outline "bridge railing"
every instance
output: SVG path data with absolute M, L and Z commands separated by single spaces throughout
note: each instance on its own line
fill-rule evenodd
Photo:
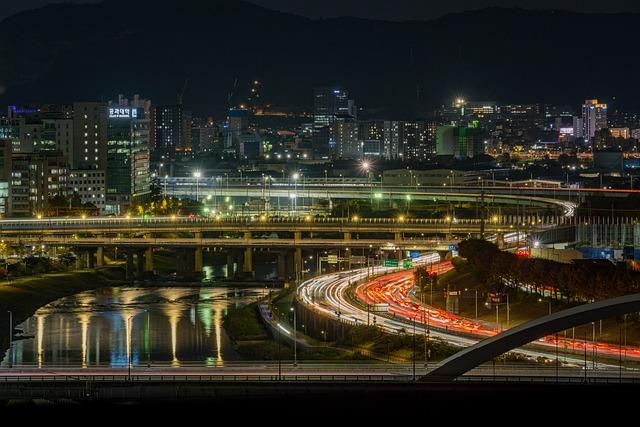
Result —
M 248 217 L 239 216 L 229 217 L 139 217 L 123 218 L 119 217 L 81 218 L 56 218 L 13 220 L 0 220 L 0 230 L 42 229 L 46 228 L 63 229 L 88 228 L 95 227 L 99 228 L 140 227 L 159 225 L 193 225 L 236 224 L 241 225 L 261 223 L 286 224 L 346 224 L 354 226 L 361 224 L 428 225 L 457 226 L 465 225 L 478 226 L 484 221 L 476 218 L 406 218 L 402 216 L 391 218 L 362 218 L 355 216 L 350 218 L 336 217 L 316 217 L 311 215 L 294 217 L 261 215 Z M 523 217 L 509 216 L 502 216 L 484 220 L 487 227 L 512 225 L 533 226 L 557 225 L 563 223 L 569 224 L 574 222 L 562 221 L 560 217 L 543 217 L 527 216 Z

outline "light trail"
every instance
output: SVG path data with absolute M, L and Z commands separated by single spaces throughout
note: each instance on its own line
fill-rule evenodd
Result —
M 415 291 L 412 269 L 382 276 L 360 284 L 355 288 L 355 296 L 366 304 L 388 304 L 389 312 L 395 316 L 398 316 L 437 328 L 443 328 L 447 331 L 463 333 L 483 338 L 493 336 L 501 332 L 499 325 L 467 318 L 450 313 L 445 310 L 421 304 L 410 297 Z M 626 358 L 640 359 L 640 348 L 604 343 L 595 343 L 578 339 L 564 338 L 553 334 L 537 340 L 535 344 L 547 347 L 552 347 L 551 351 L 555 352 L 556 342 L 559 349 L 577 351 L 587 350 L 589 354 L 604 355 L 611 357 L 619 357 L 621 352 L 625 354 Z M 451 262 L 442 262 L 432 266 L 439 275 L 452 269 Z
M 358 325 L 375 325 L 388 333 L 409 333 L 413 321 L 418 326 L 417 333 L 440 339 L 454 346 L 467 347 L 475 344 L 483 339 L 497 334 L 496 325 L 486 322 L 482 322 L 449 313 L 444 310 L 420 304 L 411 299 L 408 294 L 413 288 L 413 269 L 398 272 L 395 267 L 376 267 L 358 269 L 320 276 L 302 283 L 298 288 L 297 295 L 299 301 L 312 310 L 322 315 L 333 319 Z M 616 356 L 623 354 L 625 358 L 640 359 L 640 349 L 633 347 L 621 347 L 611 344 L 599 343 L 594 346 L 588 341 L 558 337 L 557 349 L 566 351 L 571 350 L 577 352 L 587 350 L 590 354 Z M 554 358 L 556 351 L 556 336 L 549 336 L 536 341 L 540 349 L 519 348 L 513 351 L 531 358 Z M 347 297 L 349 288 L 355 283 L 370 276 L 379 276 L 356 286 L 355 295 L 363 304 L 387 304 L 394 318 L 382 316 L 378 313 L 369 312 L 355 304 Z M 572 363 L 578 366 L 584 366 L 584 359 L 578 356 L 564 353 L 562 357 L 563 363 Z M 443 273 L 453 268 L 450 262 L 441 262 L 432 265 L 433 270 Z M 613 368 L 615 365 L 596 362 L 596 367 Z

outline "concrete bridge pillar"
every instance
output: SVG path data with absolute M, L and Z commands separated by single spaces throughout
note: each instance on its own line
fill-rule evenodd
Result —
M 176 265 L 177 275 L 180 277 L 185 277 L 193 275 L 195 271 L 195 258 L 193 249 L 180 249 L 176 251 Z
M 229 251 L 227 255 L 227 278 L 231 278 L 234 277 L 235 273 L 235 255 L 233 251 Z
M 253 274 L 253 248 L 249 247 L 248 247 L 244 249 L 243 269 L 243 273 L 249 273 Z
M 134 277 L 134 267 L 133 254 L 130 250 L 125 252 L 126 256 L 126 279 L 131 281 Z
M 152 247 L 151 247 L 150 247 L 145 250 L 145 273 L 153 273 L 154 271 L 153 249 Z
M 400 242 L 403 241 L 403 233 L 401 232 L 396 232 L 394 235 L 394 239 L 396 242 Z
M 401 262 L 404 258 L 404 251 L 399 249 L 399 250 L 396 251 L 397 259 Z
M 96 268 L 95 267 L 95 257 L 93 251 L 94 250 L 88 250 L 85 254 L 86 258 L 86 262 L 87 268 L 92 269 Z
M 302 232 L 298 231 L 295 231 L 294 234 L 294 240 L 298 241 L 301 240 L 302 240 Z
M 286 254 L 283 252 L 278 252 L 277 257 L 277 276 L 279 280 L 285 280 L 286 276 Z
M 136 252 L 136 276 L 139 280 L 140 279 L 144 278 L 145 274 L 144 250 L 139 250 L 137 251 Z
M 295 249 L 294 258 L 294 264 L 295 276 L 296 280 L 301 280 L 302 278 L 303 264 L 302 249 L 301 248 L 297 248 Z
M 504 249 L 505 245 L 504 237 L 504 233 L 502 232 L 498 232 L 496 238 L 496 243 L 499 249 Z
M 105 263 L 104 256 L 104 248 L 102 247 L 98 247 L 96 251 L 96 264 L 98 268 L 104 267 Z
M 289 279 L 293 277 L 295 277 L 295 256 L 294 251 L 287 251 L 285 255 L 286 259 L 286 278 Z
M 197 247 L 196 249 L 195 247 L 194 260 L 194 272 L 197 273 L 202 273 L 203 269 L 203 251 L 202 247 Z
M 76 250 L 76 269 L 85 269 L 86 267 L 86 257 L 84 252 L 79 250 Z
M 252 237 L 252 233 L 249 231 L 244 231 L 244 240 L 248 243 L 244 250 L 243 265 L 243 270 L 242 270 L 245 275 L 249 275 L 249 274 L 253 275 L 253 248 L 248 245 Z

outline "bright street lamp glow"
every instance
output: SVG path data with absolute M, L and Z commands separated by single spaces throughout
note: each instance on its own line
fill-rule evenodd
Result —
M 197 178 L 201 178 L 202 175 L 200 171 L 195 171 L 193 174 L 194 177 Z

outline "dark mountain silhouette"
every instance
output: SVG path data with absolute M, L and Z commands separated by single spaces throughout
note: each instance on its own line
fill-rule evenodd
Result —
M 640 89 L 636 82 L 640 62 L 635 50 L 639 40 L 635 30 L 638 14 L 580 14 L 565 12 L 494 8 L 449 15 L 433 21 L 387 22 L 350 18 L 314 20 L 269 10 L 242 1 L 226 0 L 165 0 L 107 0 L 103 3 L 82 5 L 60 4 L 20 13 L 0 22 L 0 84 L 4 89 L 0 104 L 35 101 L 50 102 L 114 98 L 117 93 L 139 93 L 157 103 L 173 103 L 187 76 L 190 82 L 185 95 L 185 105 L 199 113 L 224 114 L 228 95 L 237 77 L 240 86 L 257 77 L 263 82 L 262 99 L 277 105 L 311 105 L 313 86 L 339 83 L 348 88 L 360 105 L 378 109 L 382 115 L 395 116 L 420 114 L 459 94 L 471 99 L 516 102 L 580 103 L 584 98 L 599 97 L 620 106 L 637 107 Z

